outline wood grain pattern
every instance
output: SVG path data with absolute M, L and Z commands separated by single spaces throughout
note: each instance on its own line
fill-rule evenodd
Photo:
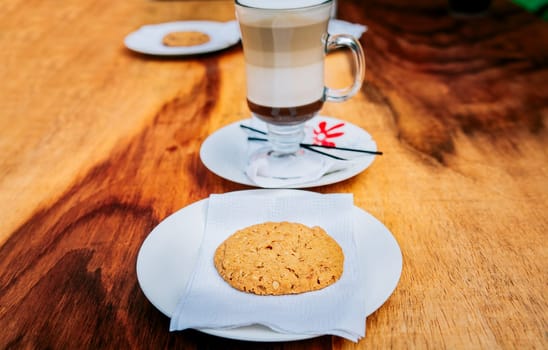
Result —
M 497 3 L 486 17 L 474 18 L 461 18 L 448 16 L 445 2 L 426 2 L 421 6 L 372 1 L 365 5 L 343 2 L 343 13 L 348 13 L 349 19 L 356 22 L 367 21 L 370 33 L 365 42 L 369 51 L 368 64 L 381 69 L 371 69 L 369 89 L 382 91 L 381 101 L 389 101 L 398 129 L 398 136 L 413 148 L 441 162 L 446 154 L 451 154 L 456 151 L 454 137 L 462 134 L 473 138 L 477 134 L 488 134 L 496 139 L 503 138 L 514 148 L 520 148 L 511 140 L 521 138 L 514 133 L 525 130 L 539 136 L 545 129 L 547 90 L 539 87 L 545 86 L 548 78 L 547 64 L 548 47 L 541 43 L 547 39 L 545 23 L 509 4 Z
M 389 228 L 399 242 L 404 258 L 404 269 L 398 288 L 386 303 L 367 319 L 367 337 L 356 344 L 331 336 L 296 342 L 263 344 L 222 339 L 191 331 L 168 333 L 169 320 L 147 301 L 136 282 L 135 261 L 140 245 L 151 229 L 169 214 L 208 195 L 249 188 L 220 178 L 202 166 L 198 149 L 205 138 L 220 127 L 247 117 L 243 58 L 240 45 L 218 53 L 194 57 L 156 58 L 132 53 L 123 47 L 123 36 L 142 25 L 184 19 L 232 20 L 234 14 L 232 1 L 106 1 L 70 0 L 52 4 L 33 0 L 14 0 L 0 4 L 0 44 L 4 49 L 0 62 L 0 204 L 0 348 L 49 348 L 320 349 L 421 348 L 543 349 L 548 346 L 547 264 L 548 200 L 548 140 L 546 126 L 548 111 L 548 29 L 545 22 L 504 1 L 494 1 L 487 16 L 466 19 L 449 15 L 445 1 L 423 0 L 411 4 L 400 0 L 339 0 L 340 18 L 369 25 L 361 40 L 366 50 L 367 81 L 360 94 L 344 104 L 326 104 L 322 113 L 349 121 L 366 129 L 385 153 L 365 172 L 342 183 L 311 189 L 322 193 L 352 192 L 357 206 L 369 211 Z M 328 58 L 330 84 L 341 85 L 348 79 L 347 57 L 339 52 Z

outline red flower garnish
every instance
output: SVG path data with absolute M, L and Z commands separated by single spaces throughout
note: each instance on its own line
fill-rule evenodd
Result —
M 329 139 L 340 137 L 345 134 L 343 132 L 332 132 L 336 129 L 344 126 L 344 123 L 339 123 L 331 127 L 327 128 L 327 121 L 321 121 L 313 131 L 313 140 L 314 144 L 333 147 L 337 145 Z

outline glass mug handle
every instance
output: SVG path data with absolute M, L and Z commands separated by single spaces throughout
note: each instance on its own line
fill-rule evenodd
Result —
M 332 35 L 328 34 L 325 43 L 324 50 L 326 54 L 336 49 L 346 47 L 350 49 L 352 53 L 355 68 L 354 83 L 348 87 L 340 89 L 333 89 L 328 87 L 324 87 L 324 101 L 329 102 L 342 102 L 354 96 L 360 89 L 364 79 L 366 66 L 365 63 L 364 53 L 362 47 L 357 39 L 348 34 L 338 34 Z

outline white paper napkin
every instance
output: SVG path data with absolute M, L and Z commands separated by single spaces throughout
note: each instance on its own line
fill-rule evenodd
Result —
M 352 213 L 353 199 L 351 194 L 334 194 L 324 195 L 313 193 L 302 195 L 295 195 L 263 197 L 248 194 L 210 195 L 208 203 L 206 227 L 198 259 L 193 274 L 181 299 L 176 308 L 171 321 L 170 330 L 181 330 L 189 328 L 227 329 L 255 324 L 264 325 L 277 332 L 293 334 L 317 335 L 328 334 L 340 336 L 356 342 L 365 335 L 365 286 L 359 281 L 360 267 L 354 238 Z M 298 222 L 311 226 L 318 225 L 324 228 L 341 246 L 345 255 L 344 270 L 341 279 L 334 284 L 321 290 L 294 295 L 274 296 L 260 296 L 239 291 L 233 288 L 220 277 L 213 264 L 213 258 L 216 248 L 230 235 L 237 230 L 264 221 L 289 221 Z
M 363 33 L 367 31 L 367 26 L 353 23 L 337 19 L 330 19 L 328 26 L 328 32 L 331 34 L 349 34 L 353 36 L 357 39 L 359 39 Z
M 260 149 L 256 143 L 249 147 L 250 152 L 248 165 L 245 172 L 249 179 L 259 186 L 265 188 L 287 188 L 316 181 L 328 173 L 344 169 L 347 165 L 343 161 L 333 160 L 321 155 L 305 150 L 300 150 L 300 152 L 307 153 L 307 157 L 299 158 L 273 158 L 267 159 L 266 155 L 253 155 L 254 151 Z
M 263 147 L 268 147 L 266 142 L 249 141 L 247 153 L 248 161 L 245 171 L 246 176 L 259 187 L 268 188 L 288 188 L 317 181 L 327 174 L 351 168 L 362 162 L 364 155 L 360 153 L 321 149 L 317 148 L 317 150 L 340 157 L 346 160 L 340 160 L 304 149 L 298 151 L 308 153 L 306 157 L 295 158 L 291 157 L 271 158 L 267 160 L 265 155 L 256 153 Z M 335 127 L 334 132 L 343 132 L 344 136 L 337 138 L 337 145 L 341 146 L 367 149 L 368 147 L 363 145 L 364 140 L 349 129 L 330 125 L 326 128 Z M 304 143 L 312 144 L 316 142 L 314 133 L 318 131 L 319 123 L 324 119 L 316 117 L 305 124 L 305 134 Z M 246 124 L 254 129 L 266 132 L 266 123 L 253 116 Z M 248 130 L 243 130 L 250 136 L 263 138 L 267 136 Z

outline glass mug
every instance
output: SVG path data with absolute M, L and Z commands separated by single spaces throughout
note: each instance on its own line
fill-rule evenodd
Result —
M 270 145 L 261 151 L 268 157 L 281 157 L 292 158 L 306 156 L 306 151 L 299 148 L 304 136 L 304 123 L 319 112 L 325 102 L 342 102 L 353 96 L 360 90 L 365 75 L 365 63 L 363 50 L 357 39 L 347 34 L 328 35 L 327 31 L 334 4 L 332 0 L 235 0 L 236 14 L 239 23 L 246 66 L 247 102 L 252 114 L 267 124 L 267 137 Z M 324 85 L 324 62 L 326 54 L 341 47 L 349 48 L 352 53 L 355 69 L 354 83 L 350 86 L 342 89 L 332 89 Z

